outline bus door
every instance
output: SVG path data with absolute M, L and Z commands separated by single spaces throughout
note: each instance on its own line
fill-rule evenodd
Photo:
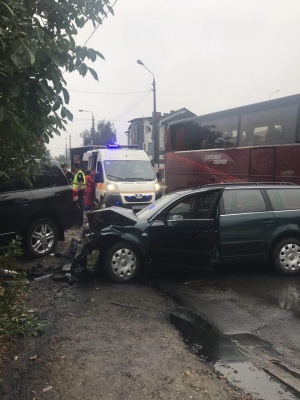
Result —
M 276 147 L 267 147 L 261 148 L 257 147 L 250 149 L 249 172 L 249 181 L 256 182 L 271 182 L 275 181 L 276 171 Z

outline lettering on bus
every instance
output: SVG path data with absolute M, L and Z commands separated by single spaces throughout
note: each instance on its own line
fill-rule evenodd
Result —
M 222 158 L 222 154 L 206 154 L 204 158 L 205 161 L 212 161 L 212 164 L 227 164 L 227 160 L 226 158 Z

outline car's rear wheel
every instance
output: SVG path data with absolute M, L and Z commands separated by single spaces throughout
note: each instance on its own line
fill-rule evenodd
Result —
M 277 270 L 283 274 L 288 275 L 295 275 L 300 273 L 300 240 L 296 238 L 290 238 L 281 240 L 274 248 L 273 253 L 273 261 L 275 266 Z
M 119 282 L 128 282 L 136 278 L 140 271 L 141 267 L 141 259 L 138 252 L 132 244 L 125 242 L 120 242 L 113 245 L 107 252 L 104 265 L 105 271 L 107 275 L 112 281 Z
M 50 219 L 46 218 L 42 218 L 31 223 L 28 227 L 25 234 L 25 246 L 28 253 L 32 256 L 36 258 L 45 256 L 51 253 L 55 247 L 57 243 L 58 238 L 57 229 L 54 223 Z

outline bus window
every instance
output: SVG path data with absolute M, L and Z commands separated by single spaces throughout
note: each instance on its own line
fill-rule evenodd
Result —
M 170 133 L 171 145 L 172 151 L 184 151 L 206 149 L 223 148 L 236 147 L 237 141 L 237 135 L 238 117 L 234 115 L 234 117 L 219 119 L 215 121 L 203 121 L 186 123 L 185 126 L 178 125 L 177 127 L 171 127 Z
M 298 105 L 294 105 L 292 106 L 279 108 L 242 115 L 241 120 L 240 138 L 239 145 L 242 146 L 251 146 L 270 145 L 295 143 L 295 137 Z
M 170 136 L 171 140 L 171 147 L 173 151 L 197 150 L 201 149 L 201 145 L 198 128 L 198 124 L 193 123 L 189 123 L 182 127 L 180 125 L 174 129 L 171 128 Z
M 237 115 L 232 117 L 219 119 L 205 122 L 200 121 L 199 128 L 200 132 L 200 136 L 202 140 L 202 149 L 227 148 L 236 147 L 237 141 L 237 133 L 238 119 Z

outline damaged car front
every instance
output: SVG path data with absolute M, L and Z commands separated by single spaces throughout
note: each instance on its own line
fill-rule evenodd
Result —
M 145 264 L 156 263 L 191 265 L 198 264 L 209 258 L 210 248 L 209 243 L 213 243 L 207 233 L 209 231 L 212 235 L 215 230 L 215 219 L 196 220 L 190 217 L 197 195 L 193 190 L 183 190 L 166 195 L 137 213 L 120 207 L 112 207 L 92 212 L 87 214 L 88 222 L 82 241 L 81 248 L 78 247 L 72 266 L 72 273 L 79 274 L 86 269 L 103 270 L 110 280 L 117 282 L 127 282 L 136 278 Z M 203 234 L 204 239 L 199 234 L 199 229 Z
M 131 210 L 118 207 L 112 207 L 87 213 L 88 223 L 84 226 L 83 231 L 82 240 L 76 243 L 76 247 L 75 256 L 71 266 L 71 272 L 76 275 L 80 275 L 83 271 L 90 270 L 96 271 L 102 269 L 111 280 L 118 282 L 122 282 L 131 280 L 137 276 L 141 268 L 142 259 L 147 259 L 147 255 L 145 250 L 148 246 L 145 242 L 142 233 L 143 230 L 141 222 L 135 213 Z M 138 228 L 134 227 L 138 224 Z M 147 225 L 145 222 L 145 229 Z

